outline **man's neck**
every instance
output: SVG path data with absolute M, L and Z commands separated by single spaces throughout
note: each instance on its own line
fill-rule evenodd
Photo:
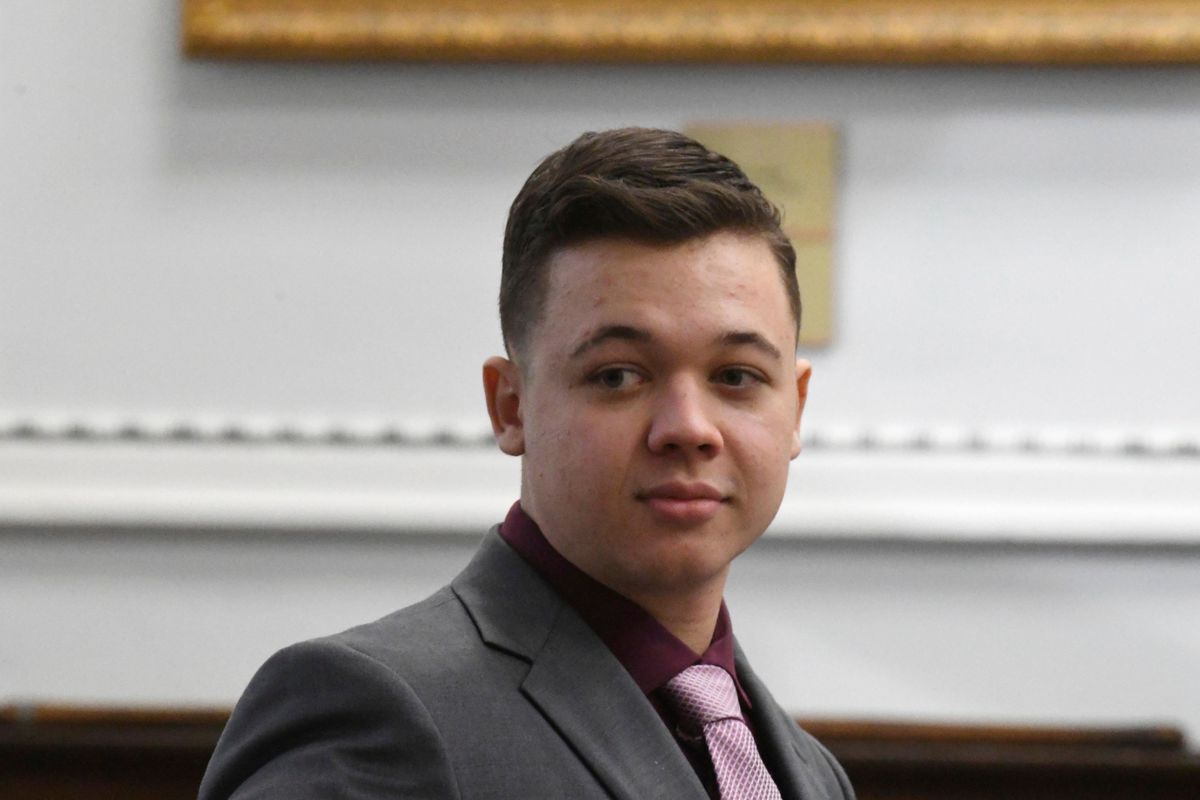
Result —
M 722 604 L 725 575 L 719 577 L 703 588 L 682 594 L 649 594 L 635 592 L 623 593 L 643 608 L 665 628 L 698 655 L 704 653 L 711 643 Z

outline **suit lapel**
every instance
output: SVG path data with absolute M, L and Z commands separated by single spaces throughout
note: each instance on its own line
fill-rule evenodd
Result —
M 761 757 L 775 779 L 784 800 L 824 800 L 825 794 L 812 785 L 808 777 L 811 769 L 806 757 L 796 744 L 795 723 L 778 705 L 749 665 L 739 645 L 734 652 L 738 677 L 752 704 L 751 717 Z
M 633 800 L 654 799 L 706 798 L 706 793 L 687 760 L 658 715 L 626 671 L 575 613 L 566 608 L 528 674 L 522 688 L 615 796 Z
M 552 591 L 521 558 L 497 536 L 494 528 L 469 566 L 452 583 L 485 642 L 530 662 L 530 669 L 520 688 L 613 795 L 624 800 L 681 800 L 706 797 L 706 792 L 676 742 L 631 677 L 583 620 Z

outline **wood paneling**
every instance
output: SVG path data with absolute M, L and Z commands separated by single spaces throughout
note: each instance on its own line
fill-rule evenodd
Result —
M 1182 733 L 1168 726 L 1094 729 L 911 724 L 862 721 L 809 720 L 800 722 L 834 752 L 850 774 L 861 800 L 1072 800 L 1186 800 L 1200 799 L 1200 757 L 1188 750 Z M 45 800 L 191 800 L 228 714 L 224 709 L 127 709 L 11 706 L 0 708 L 0 797 Z

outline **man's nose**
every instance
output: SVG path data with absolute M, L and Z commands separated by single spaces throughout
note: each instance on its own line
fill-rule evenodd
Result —
M 723 445 L 723 436 L 714 416 L 716 409 L 712 407 L 712 398 L 707 396 L 706 387 L 692 380 L 682 378 L 668 383 L 655 400 L 648 436 L 648 445 L 651 451 L 657 453 L 677 452 L 710 456 L 718 452 Z

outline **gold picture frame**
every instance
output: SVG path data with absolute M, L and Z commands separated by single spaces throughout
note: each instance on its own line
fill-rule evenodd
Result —
M 183 0 L 183 47 L 188 56 L 210 58 L 381 60 L 444 62 L 1016 64 L 1035 65 L 1180 64 L 1200 62 L 1200 0 L 626 0 Z

